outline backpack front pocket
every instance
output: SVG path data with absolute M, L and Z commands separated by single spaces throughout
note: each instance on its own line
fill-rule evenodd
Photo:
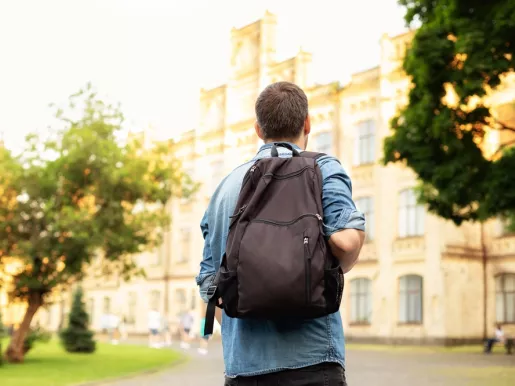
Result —
M 310 240 L 316 240 L 319 235 L 319 217 L 315 214 L 305 214 L 294 220 L 286 222 L 280 222 L 264 219 L 255 219 L 249 223 L 241 240 L 237 270 L 239 285 L 239 312 L 257 317 L 261 315 L 270 315 L 274 316 L 291 315 L 307 316 L 310 310 L 306 306 L 311 303 L 311 295 L 312 283 L 323 282 L 323 261 L 312 261 Z

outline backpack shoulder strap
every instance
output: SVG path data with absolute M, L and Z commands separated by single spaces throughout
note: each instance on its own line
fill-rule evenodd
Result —
M 321 157 L 324 156 L 328 155 L 324 153 L 323 153 L 307 151 L 303 151 L 298 154 L 302 157 L 309 158 L 316 160 Z

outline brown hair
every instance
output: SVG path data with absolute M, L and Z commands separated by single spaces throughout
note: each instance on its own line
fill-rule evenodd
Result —
M 308 115 L 308 102 L 307 97 L 303 90 L 295 84 L 288 82 L 278 82 L 269 85 L 261 92 L 256 101 L 255 108 L 257 122 L 263 133 L 264 139 L 295 139 L 299 137 L 304 126 L 304 122 Z

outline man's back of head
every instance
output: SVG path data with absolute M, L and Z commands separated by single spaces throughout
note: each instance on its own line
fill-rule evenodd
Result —
M 277 141 L 301 142 L 302 147 L 306 147 L 304 137 L 308 135 L 310 128 L 308 114 L 308 100 L 306 95 L 302 89 L 293 83 L 287 82 L 278 82 L 269 85 L 261 92 L 256 101 L 255 105 L 256 119 L 256 131 L 258 135 L 264 142 Z

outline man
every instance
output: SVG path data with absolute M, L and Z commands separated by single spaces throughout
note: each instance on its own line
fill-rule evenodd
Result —
M 499 343 L 504 344 L 505 342 L 505 337 L 504 332 L 502 329 L 502 325 L 498 324 L 496 326 L 495 334 L 495 338 L 493 338 L 487 339 L 485 346 L 485 353 L 491 353 L 492 351 L 493 346 L 495 343 Z
M 226 381 L 225 385 L 323 385 L 327 386 L 346 385 L 344 366 L 345 362 L 343 328 L 340 313 L 338 312 L 316 319 L 279 322 L 263 320 L 222 317 L 219 309 L 217 320 L 221 322 Z M 208 303 L 207 290 L 211 284 L 220 265 L 229 231 L 229 216 L 233 215 L 245 174 L 257 159 L 271 156 L 272 143 L 289 142 L 298 152 L 306 148 L 311 127 L 308 112 L 308 102 L 305 93 L 296 85 L 286 82 L 279 82 L 270 85 L 258 96 L 255 107 L 257 121 L 255 125 L 256 134 L 265 142 L 254 159 L 240 166 L 224 179 L 213 195 L 201 224 L 205 245 L 199 274 L 196 279 L 203 300 Z M 344 273 L 348 272 L 356 262 L 364 239 L 365 220 L 363 214 L 357 211 L 351 197 L 351 181 L 339 162 L 333 157 L 323 156 L 317 159 L 323 179 L 322 198 L 324 233 L 333 254 L 339 261 Z M 279 157 L 290 157 L 293 153 L 285 147 L 278 145 Z

